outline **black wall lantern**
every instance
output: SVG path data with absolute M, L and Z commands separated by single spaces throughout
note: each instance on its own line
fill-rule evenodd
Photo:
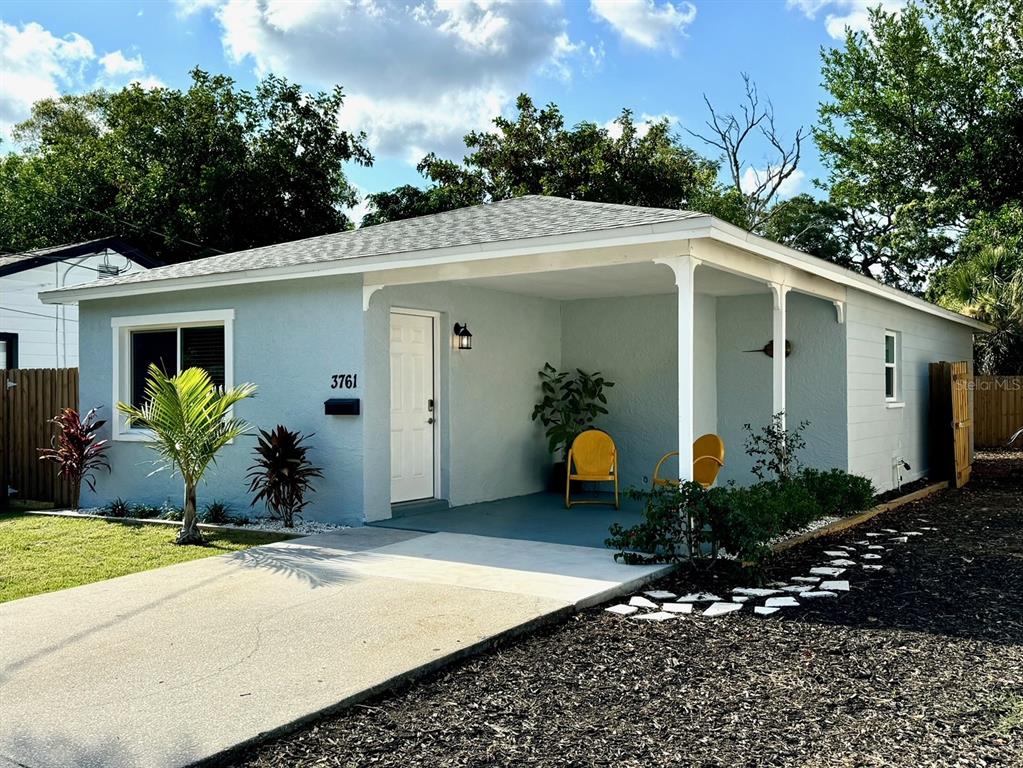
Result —
M 454 335 L 455 347 L 460 350 L 468 350 L 472 349 L 472 335 L 469 331 L 467 325 L 456 323 L 453 329 Z

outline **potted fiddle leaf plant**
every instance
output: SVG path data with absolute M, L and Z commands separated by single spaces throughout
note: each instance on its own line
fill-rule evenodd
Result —
M 604 378 L 600 372 L 588 373 L 578 369 L 574 372 L 558 370 L 547 362 L 539 372 L 541 383 L 542 398 L 534 407 L 531 418 L 543 425 L 549 449 L 555 460 L 552 477 L 551 491 L 563 491 L 566 478 L 567 453 L 575 437 L 590 427 L 599 416 L 608 414 L 605 390 L 614 386 L 613 382 Z

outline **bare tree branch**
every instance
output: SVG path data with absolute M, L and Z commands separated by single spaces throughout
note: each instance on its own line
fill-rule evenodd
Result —
M 744 196 L 747 202 L 748 226 L 754 231 L 761 230 L 770 217 L 770 210 L 777 199 L 782 186 L 795 172 L 801 159 L 802 144 L 807 134 L 803 127 L 798 128 L 791 143 L 782 142 L 776 127 L 773 105 L 769 99 L 762 105 L 755 82 L 744 72 L 745 101 L 740 105 L 740 113 L 719 113 L 705 94 L 704 100 L 710 116 L 706 123 L 709 133 L 703 134 L 686 129 L 688 133 L 722 152 L 730 175 L 732 188 Z M 750 137 L 756 134 L 762 136 L 771 148 L 773 156 L 762 171 L 745 158 Z M 752 171 L 753 185 L 743 189 L 743 173 L 745 167 Z

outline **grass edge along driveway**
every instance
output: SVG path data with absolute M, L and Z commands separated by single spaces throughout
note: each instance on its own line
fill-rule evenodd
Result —
M 247 531 L 205 531 L 208 546 L 177 546 L 173 542 L 176 531 L 174 527 L 126 523 L 92 519 L 74 519 L 0 512 L 0 603 L 16 599 L 77 586 L 178 563 L 240 550 L 281 540 L 287 537 L 271 533 Z

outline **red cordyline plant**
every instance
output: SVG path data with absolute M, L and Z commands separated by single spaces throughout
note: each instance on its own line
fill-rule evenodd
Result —
M 257 445 L 254 449 L 255 463 L 249 468 L 250 492 L 256 493 L 251 505 L 264 501 L 271 516 L 282 520 L 286 528 L 294 527 L 294 518 L 308 505 L 304 495 L 312 490 L 311 480 L 315 477 L 323 477 L 321 469 L 312 465 L 307 456 L 309 447 L 303 444 L 306 437 L 279 424 L 271 433 L 261 429 Z
M 59 432 L 51 441 L 51 448 L 40 450 L 40 459 L 55 462 L 58 466 L 58 475 L 70 483 L 73 503 L 77 509 L 79 503 L 81 486 L 83 482 L 95 493 L 95 472 L 101 469 L 111 470 L 105 455 L 108 445 L 106 440 L 97 440 L 97 434 L 107 421 L 97 418 L 97 408 L 92 408 L 83 419 L 75 408 L 65 408 L 49 422 L 58 426 Z

